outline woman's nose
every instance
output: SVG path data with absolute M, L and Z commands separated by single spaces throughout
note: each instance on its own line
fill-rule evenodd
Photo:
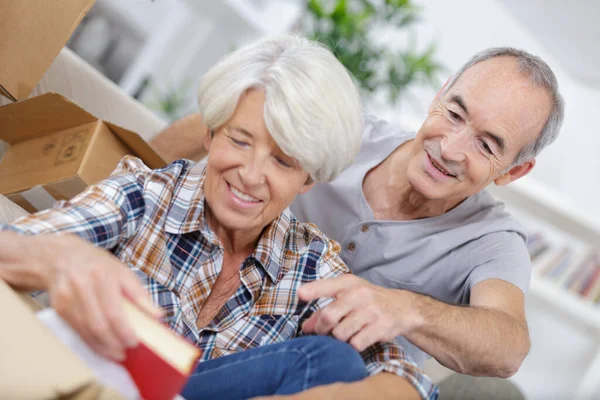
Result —
M 238 171 L 243 184 L 249 186 L 254 186 L 259 185 L 264 183 L 266 179 L 266 166 L 264 161 L 253 158 L 240 167 Z

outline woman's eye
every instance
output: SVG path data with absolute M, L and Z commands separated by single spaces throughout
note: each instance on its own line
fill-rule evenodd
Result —
M 291 168 L 292 166 L 293 165 L 289 162 L 285 160 L 280 157 L 275 157 L 276 160 L 278 164 L 285 168 Z
M 230 137 L 231 141 L 236 145 L 242 147 L 243 147 L 249 144 L 243 141 L 238 140 L 232 137 Z

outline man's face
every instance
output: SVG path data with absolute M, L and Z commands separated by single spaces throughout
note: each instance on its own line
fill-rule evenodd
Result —
M 523 146 L 534 140 L 541 131 L 548 117 L 551 106 L 550 96 L 545 90 L 533 85 L 519 69 L 513 57 L 497 57 L 477 64 L 468 69 L 447 92 L 438 95 L 430 106 L 428 116 L 417 135 L 411 152 L 407 175 L 412 186 L 426 198 L 434 200 L 461 200 L 481 190 L 494 180 L 498 184 L 506 184 L 526 174 L 533 167 L 533 162 L 508 170 Z

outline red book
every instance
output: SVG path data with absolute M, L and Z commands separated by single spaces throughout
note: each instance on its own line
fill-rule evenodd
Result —
M 200 353 L 199 349 L 177 335 L 164 325 L 145 314 L 130 303 L 126 301 L 125 308 L 131 324 L 139 341 L 139 346 L 127 350 L 125 360 L 121 363 L 128 371 L 136 385 L 143 399 L 148 400 L 172 400 L 182 389 L 195 366 Z

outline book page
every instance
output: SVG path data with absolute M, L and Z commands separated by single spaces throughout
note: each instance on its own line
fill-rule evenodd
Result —
M 36 313 L 37 317 L 66 345 L 87 365 L 97 378 L 100 383 L 114 390 L 127 399 L 139 399 L 139 394 L 137 388 L 126 369 L 119 364 L 94 352 L 72 328 L 51 308 L 46 308 Z

